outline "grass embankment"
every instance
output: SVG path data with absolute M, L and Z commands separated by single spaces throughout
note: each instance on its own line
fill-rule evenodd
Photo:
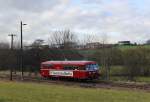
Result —
M 118 48 L 121 50 L 136 49 L 139 48 L 143 48 L 150 49 L 150 45 L 133 45 L 135 46 L 129 45 L 123 45 L 115 47 Z
M 150 45 L 133 45 L 135 46 L 131 45 L 121 45 L 119 46 L 119 45 L 112 48 L 117 48 L 123 51 L 126 50 L 131 49 L 144 48 L 150 49 Z M 100 50 L 102 50 L 102 48 L 98 49 L 89 49 L 83 50 L 79 50 L 79 53 L 83 55 L 87 55 L 91 54 L 91 55 Z
M 29 83 L 25 83 L 9 82 L 2 82 L 1 80 L 0 85 L 0 102 L 149 102 L 150 100 L 150 93 L 148 93 L 140 91 L 129 91 L 121 90 L 95 89 L 81 88 L 73 87 L 69 87 L 61 85 L 60 86 L 56 85 L 46 85 Z

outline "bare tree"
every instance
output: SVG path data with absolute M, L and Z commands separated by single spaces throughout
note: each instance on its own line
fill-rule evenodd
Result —
M 145 42 L 147 43 L 145 44 L 150 45 L 150 39 Z
M 0 49 L 9 49 L 9 43 L 5 42 L 0 42 Z
M 48 42 L 50 46 L 59 48 L 66 49 L 73 48 L 77 42 L 76 43 L 77 39 L 77 36 L 69 30 L 65 30 L 63 31 L 56 31 L 50 35 L 50 39 L 49 37 Z
M 39 48 L 42 47 L 42 46 L 44 42 L 44 40 L 40 39 L 36 39 L 32 44 L 31 46 L 35 48 Z
M 107 34 L 103 34 L 101 38 L 102 48 L 102 57 L 101 55 L 102 64 L 106 72 L 105 75 L 106 73 L 106 78 L 105 76 L 106 80 L 109 80 L 110 76 L 110 68 L 112 61 L 112 46 L 108 46 L 108 35 Z
M 99 36 L 94 34 L 85 34 L 83 40 L 83 44 L 91 43 L 95 42 L 99 42 Z
M 70 51 L 76 47 L 77 45 L 77 37 L 74 33 L 69 30 L 64 30 L 60 31 L 56 31 L 50 35 L 50 38 L 48 40 L 49 46 L 52 48 L 57 48 L 61 53 L 60 57 L 61 57 L 66 60 L 67 59 L 64 53 L 64 50 L 66 50 Z

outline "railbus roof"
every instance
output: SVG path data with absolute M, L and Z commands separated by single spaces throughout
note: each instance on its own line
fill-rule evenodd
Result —
M 42 64 L 54 64 L 54 65 L 59 64 L 66 65 L 64 64 L 75 65 L 79 65 L 92 64 L 90 63 L 95 64 L 97 62 L 93 61 L 44 61 L 46 62 L 42 62 Z

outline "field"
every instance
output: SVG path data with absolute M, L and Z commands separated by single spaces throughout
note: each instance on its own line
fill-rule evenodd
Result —
M 116 89 L 117 90 L 111 89 L 97 89 L 81 88 L 73 86 L 67 87 L 68 86 L 58 85 L 48 85 L 40 84 L 28 83 L 10 82 L 0 81 L 0 102 L 149 102 L 150 100 L 150 93 L 145 92 L 141 91 L 122 90 Z

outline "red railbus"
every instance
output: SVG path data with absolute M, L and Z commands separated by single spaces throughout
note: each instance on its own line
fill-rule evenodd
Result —
M 49 78 L 57 77 L 64 78 L 82 79 L 98 79 L 100 74 L 99 72 L 99 68 L 98 64 L 94 61 L 45 61 L 47 62 L 42 62 L 41 65 L 40 73 L 42 77 Z

